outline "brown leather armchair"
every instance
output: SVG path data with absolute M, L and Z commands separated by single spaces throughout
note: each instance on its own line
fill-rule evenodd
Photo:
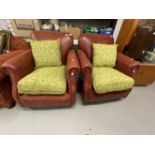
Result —
M 0 107 L 6 107 L 8 108 L 13 107 L 15 102 L 12 96 L 12 86 L 9 76 L 8 76 L 2 72 L 1 67 L 0 69 Z M 0 68 L 4 62 L 5 64 L 5 62 L 23 52 L 25 52 L 21 49 L 29 49 L 30 47 L 28 43 L 24 41 L 24 39 L 12 36 L 11 37 L 9 53 L 4 54 L 0 55 Z
M 41 107 L 66 106 L 70 106 L 74 104 L 75 103 L 76 93 L 76 79 L 78 74 L 80 70 L 80 68 L 78 60 L 76 54 L 73 49 L 73 37 L 72 35 L 68 33 L 52 32 L 40 32 L 35 31 L 31 33 L 31 38 L 35 40 L 43 40 L 56 39 L 60 39 L 61 47 L 62 58 L 62 62 L 66 65 L 67 88 L 67 92 L 63 95 L 33 95 L 19 94 L 17 88 L 17 84 L 19 80 L 25 76 L 33 71 L 35 66 L 34 65 L 34 60 L 32 54 L 31 49 L 27 50 L 21 54 L 9 60 L 5 63 L 2 66 L 3 71 L 10 76 L 12 83 L 12 92 L 13 96 L 16 101 L 17 102 L 21 103 L 22 106 L 27 107 Z
M 114 40 L 112 36 L 108 35 L 88 34 L 81 34 L 79 38 L 79 43 L 78 56 L 80 63 L 83 76 L 82 87 L 82 92 L 83 100 L 85 104 L 101 101 L 105 101 L 118 99 L 123 98 L 127 96 L 131 90 L 132 89 L 128 90 L 115 92 L 111 92 L 102 94 L 97 94 L 94 90 L 92 86 L 92 43 L 98 43 L 113 44 L 114 42 Z M 117 51 L 116 69 L 132 77 L 132 75 L 139 67 L 139 63 L 128 57 L 118 52 Z
M 12 90 L 11 86 L 11 82 L 9 76 L 5 75 L 2 71 L 1 68 L 0 71 L 0 107 L 5 107 L 9 108 L 13 106 L 15 101 L 14 100 L 12 96 L 12 94 L 11 90 Z M 6 54 L 0 55 L 0 68 L 1 66 L 2 64 L 11 58 L 15 56 L 16 56 L 22 52 L 19 49 L 18 51 L 12 52 Z

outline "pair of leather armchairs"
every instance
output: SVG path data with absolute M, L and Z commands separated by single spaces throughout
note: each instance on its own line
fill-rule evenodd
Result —
M 31 48 L 27 50 L 23 50 L 24 52 L 10 59 L 6 62 L 1 67 L 4 72 L 10 76 L 12 84 L 12 94 L 15 101 L 21 103 L 22 106 L 27 107 L 39 107 L 70 106 L 74 104 L 76 99 L 76 90 L 77 86 L 76 86 L 78 74 L 79 74 L 81 70 L 83 74 L 82 91 L 84 103 L 89 103 L 93 102 L 100 101 L 112 100 L 122 98 L 127 96 L 132 89 L 118 92 L 113 92 L 102 94 L 96 94 L 92 86 L 92 80 L 91 76 L 92 72 L 92 43 L 100 43 L 113 44 L 114 40 L 110 35 L 85 34 L 81 34 L 79 38 L 79 48 L 77 54 L 73 49 L 73 38 L 72 34 L 59 32 L 43 32 L 33 31 L 30 37 L 34 40 L 45 40 L 60 39 L 61 51 L 62 61 L 64 65 L 66 65 L 67 89 L 66 93 L 63 95 L 32 95 L 22 94 L 18 93 L 17 85 L 18 81 L 30 73 L 35 69 L 34 61 Z M 116 69 L 130 76 L 138 69 L 139 64 L 135 61 L 125 56 L 118 52 L 116 65 Z

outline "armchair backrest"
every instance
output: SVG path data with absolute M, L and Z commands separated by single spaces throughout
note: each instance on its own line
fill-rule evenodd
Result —
M 91 34 L 86 34 L 82 33 L 84 34 L 80 34 L 79 38 L 78 42 L 79 40 L 79 49 L 83 50 L 90 60 L 92 60 L 93 55 L 92 48 L 92 43 L 101 43 L 108 44 L 112 44 L 114 43 L 114 39 L 111 35 L 107 35 Z
M 38 31 L 33 31 L 31 34 L 31 38 L 34 40 L 51 40 L 60 39 L 61 52 L 62 58 L 62 63 L 64 64 L 66 63 L 66 59 L 67 53 L 69 50 L 73 48 L 73 38 L 72 34 L 63 32 L 52 32 L 48 31 L 50 32 Z

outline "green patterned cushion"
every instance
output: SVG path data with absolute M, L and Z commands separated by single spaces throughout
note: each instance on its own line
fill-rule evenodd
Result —
M 117 52 L 117 45 L 107 44 L 93 44 L 93 66 L 96 67 L 114 67 L 116 62 Z
M 18 88 L 18 92 L 22 94 L 38 95 L 43 94 L 54 94 L 58 95 L 63 94 L 66 92 L 66 82 L 65 71 L 65 67 L 63 64 L 62 66 L 54 67 L 44 67 L 37 69 L 31 73 L 29 74 L 19 81 L 17 86 Z
M 134 84 L 134 80 L 130 77 L 110 67 L 93 67 L 93 71 L 92 75 L 93 79 L 93 87 L 95 91 L 97 94 L 101 94 L 109 92 L 119 91 L 126 90 L 132 88 Z
M 32 52 L 34 59 L 36 68 L 43 67 L 48 67 L 57 66 L 62 64 L 61 57 L 60 45 L 60 41 L 58 40 L 47 40 L 39 41 L 31 40 L 30 42 L 32 50 Z

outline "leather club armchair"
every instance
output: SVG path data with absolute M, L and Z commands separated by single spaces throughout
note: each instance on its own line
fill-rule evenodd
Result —
M 25 76 L 33 71 L 35 67 L 31 49 L 27 50 L 21 54 L 9 60 L 5 63 L 2 66 L 3 71 L 10 76 L 12 83 L 12 93 L 15 100 L 23 106 L 26 107 L 41 107 L 66 106 L 70 106 L 74 104 L 75 103 L 76 93 L 76 79 L 78 74 L 80 70 L 80 66 L 76 54 L 73 49 L 73 38 L 72 34 L 59 32 L 49 32 L 35 31 L 31 33 L 31 38 L 35 40 L 45 40 L 60 39 L 61 49 L 62 59 L 62 63 L 66 65 L 67 88 L 67 92 L 63 95 L 33 95 L 19 94 L 17 88 L 17 84 L 19 80 Z
M 11 82 L 9 76 L 8 76 L 3 73 L 1 69 L 0 70 L 0 107 L 5 107 L 9 108 L 13 106 L 14 104 L 14 99 L 13 99 L 11 90 L 12 90 L 11 86 Z M 11 52 L 6 54 L 0 55 L 0 68 L 1 66 L 1 65 L 11 58 L 16 56 L 22 52 L 21 50 L 16 50 L 18 51 Z
M 106 93 L 102 94 L 97 94 L 94 90 L 92 86 L 92 54 L 93 56 L 92 49 L 92 43 L 98 43 L 113 44 L 114 42 L 114 40 L 112 36 L 108 35 L 88 34 L 81 34 L 79 38 L 79 43 L 78 56 L 80 63 L 83 76 L 82 87 L 82 93 L 84 104 L 86 104 L 101 101 L 105 101 L 118 99 L 122 98 L 127 97 L 127 96 L 131 90 L 131 89 L 123 91 L 113 92 Z M 117 51 L 116 69 L 131 77 L 132 77 L 133 73 L 139 68 L 139 63 L 136 61 L 118 52 Z
M 12 96 L 12 86 L 9 76 L 8 76 L 2 72 L 1 67 L 0 69 L 0 107 L 5 107 L 10 108 L 14 106 L 15 102 Z M 30 47 L 29 43 L 25 42 L 24 39 L 17 37 L 11 36 L 10 46 L 9 53 L 4 54 L 0 55 L 0 67 L 7 61 L 12 58 L 18 56 L 16 55 L 23 53 L 21 52 L 25 52 L 23 51 L 30 48 Z

